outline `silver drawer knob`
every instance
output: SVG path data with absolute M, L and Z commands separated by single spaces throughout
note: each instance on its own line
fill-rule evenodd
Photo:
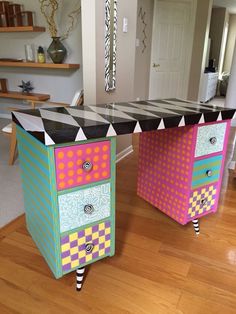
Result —
M 89 171 L 91 170 L 93 166 L 91 162 L 87 161 L 85 161 L 82 166 L 83 169 L 88 172 Z
M 89 204 L 87 205 L 85 205 L 84 208 L 84 212 L 85 214 L 89 214 L 89 215 L 93 213 L 94 212 L 94 208 L 93 205 Z
M 91 253 L 92 252 L 94 248 L 94 244 L 92 243 L 87 243 L 85 247 L 86 253 Z
M 202 199 L 201 202 L 202 205 L 206 205 L 207 203 L 207 199 L 205 198 L 206 199 Z
M 212 145 L 216 144 L 217 140 L 217 138 L 215 137 L 211 137 L 213 138 L 209 138 L 211 139 L 209 140 Z
M 211 177 L 213 175 L 213 171 L 211 170 L 207 170 L 206 173 L 207 177 Z

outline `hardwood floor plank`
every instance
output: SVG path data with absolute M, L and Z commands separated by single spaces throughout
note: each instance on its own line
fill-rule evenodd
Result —
M 0 308 L 1 314 L 16 314 L 20 312 L 14 311 L 15 310 L 8 308 L 10 307 L 3 305 L 5 304 L 0 303 Z
M 37 248 L 36 247 L 32 247 L 30 244 L 30 246 L 26 244 L 22 243 L 19 242 L 11 239 L 7 237 L 3 239 L 3 243 L 8 245 L 12 245 L 21 249 L 23 249 L 31 253 L 36 254 L 40 256 L 41 256 L 41 254 Z
M 165 271 L 158 269 L 158 266 L 153 263 L 148 264 L 143 261 L 135 256 L 131 257 L 127 256 L 117 256 L 109 260 L 109 264 L 116 267 L 128 272 L 133 273 L 131 274 L 141 273 L 143 278 L 165 285 L 170 286 L 177 289 L 183 289 L 186 277 L 180 275 L 170 271 L 170 273 L 166 267 Z M 108 261 L 106 260 L 103 262 L 108 263 Z
M 8 224 L 2 228 L 0 228 L 0 236 L 6 236 L 17 229 L 18 227 L 22 226 L 25 222 L 25 215 L 22 215 L 20 216 L 13 221 Z
M 17 247 L 17 245 L 8 244 L 3 242 L 5 241 L 1 241 L 0 244 L 0 256 L 6 258 L 10 261 L 20 265 L 25 266 L 32 270 L 38 271 L 38 272 L 48 276 L 48 277 L 52 277 L 53 276 L 44 259 L 42 256 L 31 252 L 29 252 L 22 247 Z
M 222 289 L 232 293 L 236 293 L 236 268 L 234 272 L 232 270 L 230 271 L 219 269 L 215 266 L 209 265 L 211 266 L 201 266 L 193 264 L 192 263 L 188 276 L 189 278 L 193 279 L 209 284 L 214 287 Z M 232 251 L 233 255 L 234 265 L 236 264 L 236 257 L 234 251 Z M 229 254 L 231 253 L 230 251 Z
M 36 246 L 33 240 L 29 234 L 25 235 L 17 231 L 10 233 L 7 238 L 10 239 L 15 242 L 29 246 L 33 248 L 36 248 Z
M 10 261 L 6 258 L 4 258 L 0 257 L 0 262 L 1 266 L 0 271 L 0 278 L 6 282 L 12 283 L 16 286 L 20 287 L 20 286 L 24 287 L 25 290 L 29 289 L 33 282 L 38 280 L 40 276 L 41 275 L 37 272 L 32 271 L 27 268 Z
M 233 309 L 227 306 L 223 305 L 218 302 L 213 302 L 209 300 L 206 298 L 197 296 L 193 294 L 187 293 L 183 293 L 180 299 L 180 301 L 177 308 L 184 314 L 206 314 L 204 313 L 211 314 L 235 314 L 235 309 Z
M 34 314 L 40 313 L 38 314 L 47 313 L 58 313 L 58 306 L 49 301 L 45 302 L 43 299 L 37 298 L 30 294 L 30 291 L 25 291 L 15 286 L 15 285 L 0 279 L 0 301 L 3 305 L 8 307 L 14 311 L 21 313 Z M 70 311 L 63 307 L 60 308 L 63 313 L 70 313 Z
M 62 280 L 56 280 L 53 278 L 48 278 L 41 274 L 36 271 L 30 270 L 23 266 L 10 262 L 6 259 L 0 258 L 1 269 L 0 270 L 0 279 L 7 284 L 17 290 L 23 290 L 27 294 L 33 299 L 40 299 L 45 300 L 49 302 L 55 303 L 58 307 L 58 309 L 65 310 L 71 310 L 76 312 L 78 305 L 78 298 L 79 294 L 75 290 L 75 272 L 74 274 L 73 287 L 67 287 L 64 285 Z M 80 313 L 89 313 L 92 309 L 92 305 L 87 305 L 85 297 L 80 303 Z M 1 293 L 1 287 L 0 290 Z
M 170 286 L 161 284 L 152 280 L 147 279 L 144 277 L 142 272 L 136 273 L 132 273 L 129 271 L 125 271 L 116 266 L 110 264 L 108 259 L 106 264 L 100 263 L 97 264 L 96 267 L 91 268 L 91 273 L 96 273 L 104 277 L 108 281 L 113 280 L 115 285 L 117 280 L 122 289 L 127 290 L 127 295 L 133 288 L 136 294 L 137 294 L 137 298 L 134 299 L 135 302 L 143 302 L 143 294 L 148 298 L 156 298 L 155 303 L 159 300 L 167 305 L 175 305 L 178 303 L 180 296 L 180 290 Z M 103 285 L 106 287 L 110 287 L 108 282 L 107 286 Z M 89 283 L 92 284 L 92 282 Z
M 161 246 L 161 242 L 156 240 L 151 239 L 151 238 L 140 235 L 127 231 L 124 232 L 122 229 L 116 228 L 116 239 L 123 243 L 128 243 L 126 244 L 132 245 L 141 249 L 147 250 L 149 251 L 150 250 L 154 252 L 158 252 Z
M 151 250 L 137 247 L 138 246 L 131 245 L 127 243 L 123 244 L 119 241 L 117 241 L 116 246 L 118 255 L 122 257 L 127 257 L 125 256 L 132 258 L 132 257 L 136 260 L 142 260 L 143 263 L 149 264 L 149 266 L 151 266 L 155 267 L 159 270 L 163 270 L 164 271 L 168 268 L 168 272 L 178 274 L 182 276 L 187 276 L 190 267 L 190 263 L 188 261 L 184 261 L 183 259 L 174 258 L 174 256 L 171 260 L 167 255 L 158 253 L 159 252 L 155 252 L 155 249 Z
M 202 298 L 206 298 L 210 301 L 212 302 L 221 304 L 231 308 L 235 310 L 236 312 L 236 302 L 235 293 L 230 292 L 226 290 L 216 287 L 210 283 L 209 284 L 205 282 L 201 281 L 197 279 L 187 278 L 183 287 L 183 291 Z
M 163 245 L 160 250 L 160 253 L 163 253 L 171 259 L 172 257 L 176 257 L 185 261 L 188 261 L 189 263 L 193 263 L 200 266 L 205 267 L 218 267 L 218 269 L 220 269 L 231 272 L 235 272 L 235 265 L 231 265 L 230 263 L 225 263 L 217 260 L 213 261 L 212 260 L 212 259 L 202 255 L 199 255 L 198 252 L 188 252 L 188 250 L 183 250 L 177 249 L 167 245 Z

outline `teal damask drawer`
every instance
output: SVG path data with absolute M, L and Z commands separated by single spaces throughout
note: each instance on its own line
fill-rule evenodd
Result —
M 207 125 L 202 126 L 198 127 L 197 134 L 197 139 L 195 153 L 195 157 L 197 157 L 223 151 L 227 123 L 225 122 L 223 123 L 219 123 Z
M 213 157 L 200 160 L 194 162 L 193 172 L 192 181 L 192 188 L 194 189 L 198 187 L 212 183 L 218 181 L 218 180 L 220 176 L 221 165 L 223 156 L 219 155 L 220 156 L 215 156 Z
M 111 191 L 110 183 L 105 183 L 107 184 L 98 185 L 94 187 L 83 189 L 73 192 L 58 196 L 59 209 L 60 223 L 60 231 L 64 232 L 86 225 L 100 220 L 110 216 L 111 198 Z

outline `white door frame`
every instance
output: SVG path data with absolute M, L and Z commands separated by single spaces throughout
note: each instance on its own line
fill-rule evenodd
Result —
M 190 74 L 191 61 L 193 44 L 194 34 L 195 23 L 197 6 L 197 0 L 154 0 L 154 10 L 152 11 L 156 12 L 157 4 L 158 1 L 177 3 L 190 3 L 190 12 L 191 12 L 189 20 L 190 21 L 189 26 L 189 30 L 187 33 L 187 38 L 186 43 L 187 41 L 186 51 L 188 52 L 186 55 L 184 69 L 183 73 L 184 72 L 185 73 L 183 83 L 183 90 L 181 94 L 183 99 L 187 99 L 188 91 L 189 78 Z M 150 68 L 150 73 L 149 84 L 150 86 L 153 58 L 153 37 L 155 25 L 156 24 L 155 17 L 155 13 L 153 17 L 152 39 L 151 49 Z M 150 88 L 149 90 L 149 99 L 150 97 Z

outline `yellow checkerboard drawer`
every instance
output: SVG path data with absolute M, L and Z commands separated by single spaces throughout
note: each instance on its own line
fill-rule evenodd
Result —
M 187 219 L 189 221 L 201 216 L 206 213 L 214 212 L 216 209 L 217 204 L 216 204 L 218 193 L 217 188 L 217 184 L 211 184 L 213 185 L 206 186 L 192 191 L 189 201 L 189 206 L 188 210 Z
M 85 264 L 89 264 L 98 259 L 111 255 L 111 253 L 114 249 L 114 243 L 112 243 L 111 234 L 111 230 L 112 226 L 110 221 L 106 221 L 95 225 L 79 231 L 61 237 L 61 253 L 62 269 L 63 273 L 66 273 Z

